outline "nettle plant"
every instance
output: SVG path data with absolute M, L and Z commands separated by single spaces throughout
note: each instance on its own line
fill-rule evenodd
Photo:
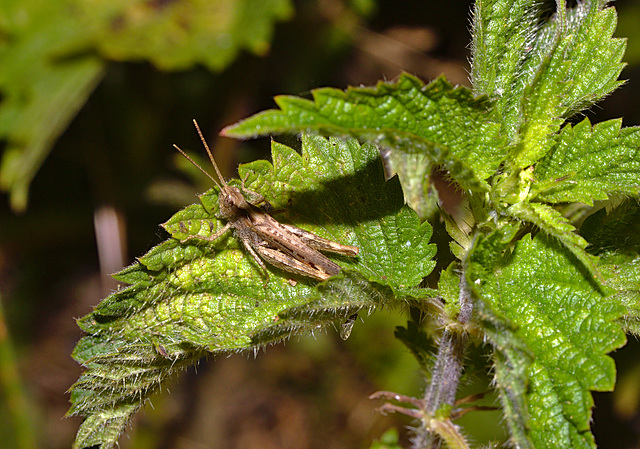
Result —
M 240 138 L 300 132 L 301 154 L 277 142 L 272 143 L 272 163 L 262 160 L 238 168 L 245 187 L 267 198 L 278 221 L 295 225 L 333 241 L 358 247 L 358 257 L 329 256 L 341 269 L 323 282 L 266 264 L 270 279 L 233 234 L 207 240 L 227 223 L 219 214 L 218 187 L 201 194 L 201 203 L 184 208 L 162 225 L 172 236 L 115 276 L 130 285 L 110 295 L 78 323 L 87 334 L 78 344 L 73 357 L 87 368 L 72 389 L 70 414 L 85 416 L 74 447 L 113 447 L 127 422 L 159 385 L 207 355 L 251 350 L 325 326 L 337 326 L 346 338 L 357 314 L 363 320 L 374 308 L 397 306 L 419 312 L 395 333 L 416 356 L 428 375 L 423 399 L 381 392 L 376 397 L 389 401 L 382 408 L 416 417 L 413 447 L 471 447 L 455 420 L 462 412 L 458 392 L 467 349 L 483 345 L 491 351 L 488 369 L 512 446 L 522 448 L 595 448 L 590 426 L 593 391 L 612 391 L 617 371 L 608 353 L 625 345 L 625 333 L 638 333 L 640 286 L 637 225 L 640 209 L 635 198 L 640 191 L 640 129 L 612 120 L 596 124 L 575 115 L 619 87 L 625 40 L 612 38 L 617 13 L 603 1 L 585 0 L 570 8 L 560 0 L 554 15 L 546 18 L 533 0 L 480 0 L 473 12 L 471 89 L 451 86 L 443 77 L 427 84 L 407 74 L 371 88 L 315 89 L 312 100 L 282 95 L 275 100 L 280 109 L 262 112 L 222 131 L 224 135 Z M 450 215 L 439 209 L 429 173 L 436 168 L 445 173 L 463 197 L 460 213 Z M 430 222 L 445 222 L 451 254 L 437 254 L 437 258 L 456 261 L 434 273 L 436 253 Z M 379 148 L 385 148 L 391 168 L 399 175 L 386 180 Z M 438 281 L 425 288 L 427 275 Z

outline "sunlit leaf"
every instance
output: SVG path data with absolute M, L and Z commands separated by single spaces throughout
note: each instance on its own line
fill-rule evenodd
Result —
M 512 255 L 499 253 L 500 245 L 494 245 L 492 239 L 479 240 L 471 255 L 468 278 L 477 296 L 477 304 L 481 314 L 488 322 L 487 332 L 495 347 L 497 383 L 503 404 L 512 415 L 508 421 L 516 444 L 526 447 L 546 448 L 571 447 L 595 448 L 595 443 L 589 429 L 593 400 L 589 391 L 610 391 L 615 384 L 615 368 L 613 360 L 605 355 L 625 343 L 625 337 L 616 321 L 625 311 L 618 303 L 605 296 L 573 261 L 570 252 L 539 234 L 535 239 L 527 235 L 518 243 Z
M 285 209 L 279 218 L 341 243 L 359 246 L 358 258 L 334 257 L 344 272 L 322 283 L 269 267 L 270 281 L 265 285 L 264 273 L 232 234 L 215 242 L 186 238 L 195 235 L 206 238 L 222 226 L 217 214 L 217 187 L 201 195 L 201 204 L 186 207 L 163 225 L 174 237 L 152 249 L 135 264 L 118 274 L 116 278 L 133 283 L 108 297 L 78 323 L 88 334 L 77 346 L 73 356 L 87 368 L 73 388 L 71 413 L 86 416 L 76 441 L 76 448 L 97 444 L 104 448 L 112 447 L 130 417 L 159 385 L 205 355 L 257 348 L 294 334 L 309 333 L 329 324 L 339 325 L 361 310 L 367 311 L 382 305 L 412 304 L 427 309 L 431 290 L 417 288 L 418 284 L 433 268 L 434 245 L 430 244 L 431 228 L 427 223 L 420 223 L 416 214 L 405 205 L 397 177 L 386 182 L 377 150 L 352 140 L 345 142 L 317 137 L 304 137 L 301 155 L 281 144 L 273 143 L 272 165 L 262 160 L 239 168 L 246 187 L 265 196 L 274 208 Z

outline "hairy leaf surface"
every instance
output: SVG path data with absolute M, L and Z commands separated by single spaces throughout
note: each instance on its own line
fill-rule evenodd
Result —
M 513 154 L 515 167 L 524 168 L 534 163 L 549 151 L 553 142 L 553 136 L 560 128 L 564 119 L 591 105 L 618 87 L 622 82 L 617 80 L 624 65 L 621 61 L 626 45 L 624 40 L 611 38 L 617 21 L 615 10 L 611 7 L 600 11 L 601 3 L 595 0 L 578 3 L 576 7 L 566 11 L 562 10 L 540 29 L 528 57 L 524 62 L 521 72 L 525 88 L 521 93 L 514 91 L 523 101 L 520 115 L 527 118 L 521 128 L 521 143 L 516 146 Z
M 599 268 L 606 280 L 606 285 L 616 290 L 616 294 L 612 295 L 612 300 L 617 302 L 626 308 L 626 314 L 620 319 L 620 323 L 625 331 L 633 334 L 637 337 L 640 336 L 640 258 L 637 252 L 634 254 L 629 254 L 614 252 L 607 252 L 601 256 Z
M 617 301 L 627 308 L 627 312 L 620 322 L 625 330 L 636 335 L 640 335 L 640 206 L 637 199 L 628 199 L 611 208 L 602 208 L 584 221 L 580 231 L 589 243 L 588 251 L 599 255 L 598 268 L 605 280 L 606 285 L 616 291 L 612 299 Z
M 477 0 L 474 5 L 472 43 L 472 79 L 474 91 L 495 98 L 495 115 L 501 119 L 503 132 L 513 141 L 520 126 L 521 97 L 524 85 L 522 66 L 526 58 L 530 55 L 536 32 L 539 28 L 537 2 L 530 0 Z
M 545 448 L 567 447 L 578 448 L 595 448 L 595 443 L 589 429 L 593 401 L 589 391 L 607 391 L 612 389 L 615 381 L 615 365 L 606 354 L 624 344 L 625 337 L 616 321 L 624 312 L 623 308 L 603 295 L 590 279 L 584 277 L 584 273 L 569 252 L 549 238 L 540 234 L 534 238 L 527 235 L 517 243 L 513 254 L 504 253 L 495 238 L 479 239 L 470 256 L 468 279 L 475 293 L 480 315 L 486 320 L 488 333 L 495 347 L 497 386 L 507 413 L 507 421 L 516 444 L 526 447 Z
M 603 200 L 614 194 L 637 195 L 640 191 L 640 128 L 636 127 L 621 128 L 621 120 L 611 120 L 597 124 L 592 127 L 589 120 L 585 119 L 575 126 L 568 125 L 564 127 L 553 150 L 535 166 L 536 183 L 532 186 L 532 197 L 553 203 L 568 202 L 581 202 L 592 206 L 594 200 Z
M 275 97 L 280 109 L 264 111 L 227 128 L 222 132 L 227 136 L 245 138 L 273 134 L 305 132 L 319 132 L 332 135 L 353 136 L 373 143 L 386 145 L 396 150 L 415 153 L 424 152 L 437 164 L 441 164 L 462 187 L 477 190 L 487 190 L 484 180 L 495 172 L 504 157 L 498 125 L 488 121 L 486 115 L 491 104 L 483 97 L 476 98 L 464 87 L 454 87 L 441 77 L 427 85 L 411 75 L 403 74 L 393 83 L 379 82 L 376 87 L 362 88 L 351 87 L 345 91 L 329 88 L 312 90 L 313 101 L 290 96 Z
M 133 284 L 109 296 L 78 324 L 89 334 L 77 346 L 73 357 L 88 368 L 72 388 L 72 413 L 88 417 L 79 431 L 76 448 L 97 444 L 104 448 L 112 446 L 130 417 L 159 385 L 205 355 L 231 352 L 259 347 L 292 335 L 330 324 L 340 324 L 362 309 L 366 311 L 383 304 L 421 303 L 433 293 L 416 287 L 433 268 L 434 245 L 428 243 L 432 231 L 427 223 L 421 224 L 415 212 L 405 206 L 397 177 L 386 182 L 377 150 L 369 145 L 361 146 L 355 141 L 327 140 L 321 137 L 303 137 L 302 155 L 280 144 L 273 143 L 273 165 L 260 161 L 240 167 L 240 174 L 246 181 L 246 187 L 265 196 L 276 210 L 284 208 L 278 218 L 338 242 L 358 246 L 361 252 L 357 258 L 333 257 L 343 268 L 343 272 L 322 284 L 269 267 L 270 279 L 266 285 L 258 267 L 231 234 L 213 243 L 187 237 L 197 235 L 204 237 L 214 234 L 223 224 L 217 217 L 217 188 L 200 196 L 201 204 L 186 207 L 163 225 L 174 237 L 154 248 L 135 264 L 119 273 L 117 278 Z
M 577 231 L 562 214 L 548 205 L 534 202 L 529 203 L 521 202 L 513 205 L 506 211 L 512 216 L 519 219 L 525 220 L 536 225 L 548 235 L 558 239 L 589 271 L 596 279 L 600 280 L 600 276 L 596 267 L 595 258 L 586 252 L 587 241 L 574 231 Z
M 585 219 L 579 233 L 589 242 L 589 251 L 595 254 L 607 252 L 614 253 L 637 254 L 640 250 L 640 205 L 637 198 L 625 200 L 616 204 L 611 204 L 607 207 L 600 209 Z

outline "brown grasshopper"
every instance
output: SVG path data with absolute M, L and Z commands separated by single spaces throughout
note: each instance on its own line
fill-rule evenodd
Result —
M 174 145 L 177 150 L 214 182 L 219 189 L 219 203 L 220 217 L 227 220 L 227 224 L 213 235 L 206 237 L 199 236 L 189 237 L 211 241 L 216 240 L 231 228 L 248 252 L 260 267 L 268 280 L 269 276 L 264 261 L 282 270 L 322 281 L 339 273 L 341 267 L 318 251 L 324 251 L 354 257 L 360 250 L 356 247 L 336 243 L 294 226 L 280 223 L 258 206 L 263 203 L 268 204 L 262 195 L 244 188 L 244 179 L 242 189 L 255 198 L 249 201 L 239 188 L 227 184 L 219 169 L 196 121 L 194 121 L 197 131 L 219 179 L 219 183 L 182 150 L 178 146 Z

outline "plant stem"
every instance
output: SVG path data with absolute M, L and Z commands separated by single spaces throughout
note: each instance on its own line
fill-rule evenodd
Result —
M 427 419 L 434 418 L 442 406 L 454 406 L 456 394 L 463 366 L 463 362 L 466 340 L 466 336 L 456 328 L 448 327 L 443 332 L 439 344 L 438 354 L 432 372 L 431 381 L 425 393 L 424 402 L 424 412 Z M 434 431 L 433 425 L 426 422 L 417 430 L 414 442 L 414 449 L 436 449 L 440 447 L 443 435 Z M 473 307 L 464 272 L 461 276 L 459 297 L 460 311 L 457 317 L 458 323 L 463 326 L 468 323 L 472 315 Z M 467 447 L 463 439 L 458 447 Z M 446 439 L 450 443 L 450 439 Z

